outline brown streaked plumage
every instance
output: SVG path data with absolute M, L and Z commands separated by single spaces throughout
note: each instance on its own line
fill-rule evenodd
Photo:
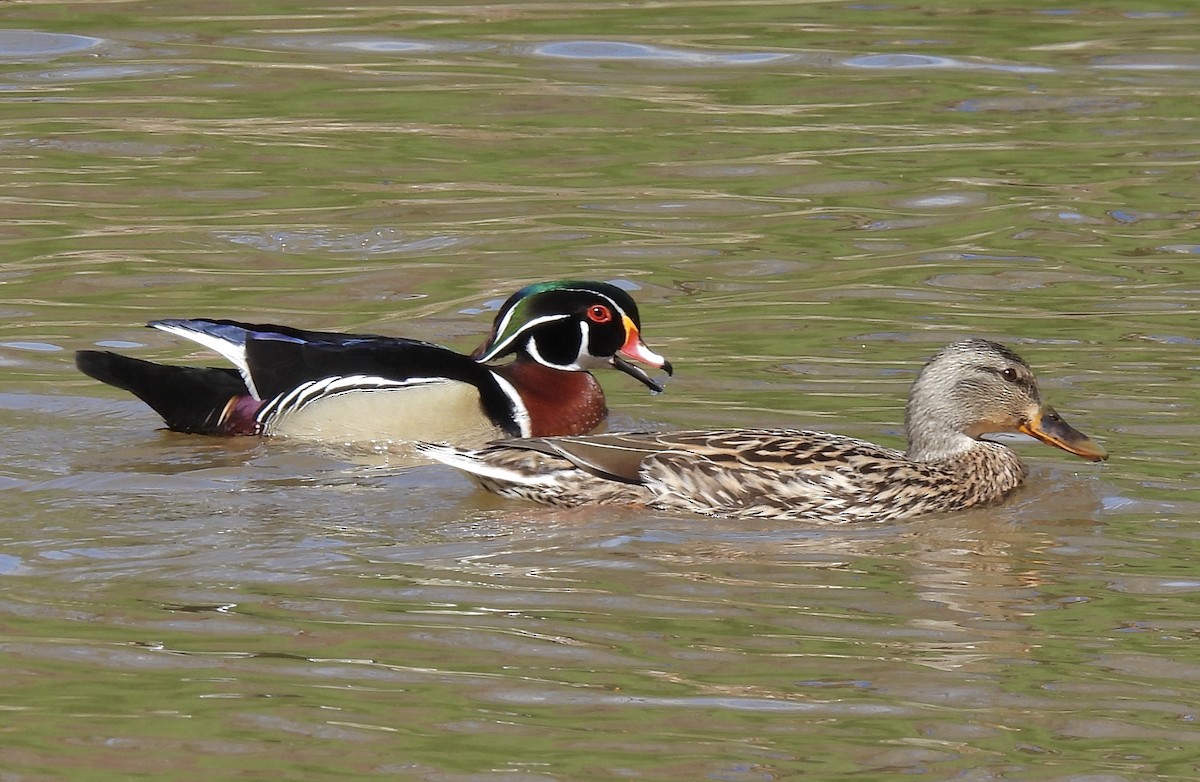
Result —
M 901 451 L 841 435 L 791 429 L 727 429 L 502 440 L 475 451 L 425 444 L 419 448 L 432 458 L 468 472 L 490 491 L 552 505 L 633 504 L 712 515 L 831 522 L 884 521 L 995 503 L 1021 483 L 1028 471 L 1015 452 L 1004 445 L 978 438 L 993 432 L 1021 432 L 1095 462 L 1108 457 L 1104 449 L 1064 422 L 1040 397 L 1033 372 L 1021 358 L 999 343 L 974 338 L 945 347 L 926 364 L 913 385 L 906 410 L 907 451 Z

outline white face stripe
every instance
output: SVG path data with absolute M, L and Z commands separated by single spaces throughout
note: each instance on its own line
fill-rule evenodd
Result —
M 530 339 L 526 345 L 526 352 L 538 363 L 547 367 L 569 371 L 580 371 L 585 368 L 578 363 L 579 356 L 576 357 L 576 361 L 570 364 L 556 364 L 544 358 L 539 352 L 536 344 L 534 340 Z M 586 329 L 586 324 L 583 324 L 583 328 Z M 587 336 L 585 331 L 584 338 Z
M 572 366 L 577 369 L 586 369 L 600 366 L 604 366 L 607 362 L 602 360 L 598 362 L 593 361 L 591 355 L 587 349 L 589 343 L 590 333 L 590 328 L 589 323 L 585 320 L 581 320 L 580 324 L 581 338 L 580 347 Z
M 627 315 L 622 307 L 619 306 L 615 300 L 605 294 L 595 290 L 589 289 L 583 289 L 565 288 L 559 290 L 568 290 L 572 292 L 582 292 L 591 294 L 602 298 L 609 303 L 615 312 L 619 313 L 623 316 Z
M 552 290 L 568 292 L 586 293 L 594 295 L 602 298 L 609 302 L 616 310 L 624 314 L 624 310 L 610 297 L 596 290 L 585 288 L 557 288 Z M 509 321 L 517 307 L 513 307 L 504 317 L 498 327 L 497 332 L 503 332 L 509 325 Z
M 553 316 L 546 316 L 529 321 L 508 338 L 494 345 L 482 360 L 489 360 L 487 356 L 493 356 L 503 351 L 528 329 L 543 322 L 571 318 L 567 313 Z M 623 319 L 629 316 L 616 301 L 606 294 L 590 288 L 556 288 L 555 291 L 585 293 L 598 297 L 606 301 Z M 501 320 L 496 329 L 496 334 L 502 334 L 509 328 L 511 320 L 518 307 L 514 306 Z
M 528 330 L 540 324 L 568 319 L 572 316 L 565 314 L 560 314 L 540 317 L 527 322 L 516 332 L 501 342 L 496 343 L 480 360 L 485 361 L 505 350 Z M 499 328 L 496 333 L 502 333 L 503 328 Z M 505 323 L 512 313 L 505 317 Z

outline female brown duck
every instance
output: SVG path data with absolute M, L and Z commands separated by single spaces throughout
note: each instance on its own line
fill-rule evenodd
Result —
M 475 451 L 430 445 L 420 446 L 428 456 L 472 474 L 485 488 L 500 494 L 555 505 L 630 503 L 713 515 L 840 522 L 883 521 L 997 502 L 1022 482 L 1028 470 L 1009 447 L 979 438 L 989 433 L 1021 432 L 1094 462 L 1108 458 L 1105 450 L 1062 420 L 1052 408 L 1041 403 L 1035 377 L 1027 364 L 1011 350 L 994 342 L 974 338 L 947 346 L 930 360 L 913 384 L 906 411 L 907 452 L 848 437 L 813 431 L 730 429 L 505 440 Z

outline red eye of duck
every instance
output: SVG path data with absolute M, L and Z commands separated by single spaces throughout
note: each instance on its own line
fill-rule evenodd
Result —
M 608 307 L 601 305 L 593 305 L 587 309 L 586 317 L 591 321 L 598 324 L 610 322 L 613 318 L 612 312 Z

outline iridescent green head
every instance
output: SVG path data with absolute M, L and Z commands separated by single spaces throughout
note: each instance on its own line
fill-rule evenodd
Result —
M 566 371 L 584 371 L 606 365 L 612 366 L 634 377 L 656 392 L 663 391 L 663 386 L 626 360 L 631 359 L 672 374 L 672 364 L 646 347 L 640 336 L 640 318 L 636 304 L 627 292 L 609 283 L 571 280 L 534 283 L 516 292 L 500 307 L 487 341 L 472 355 L 477 361 L 488 362 L 510 355 L 535 361 L 548 367 Z

